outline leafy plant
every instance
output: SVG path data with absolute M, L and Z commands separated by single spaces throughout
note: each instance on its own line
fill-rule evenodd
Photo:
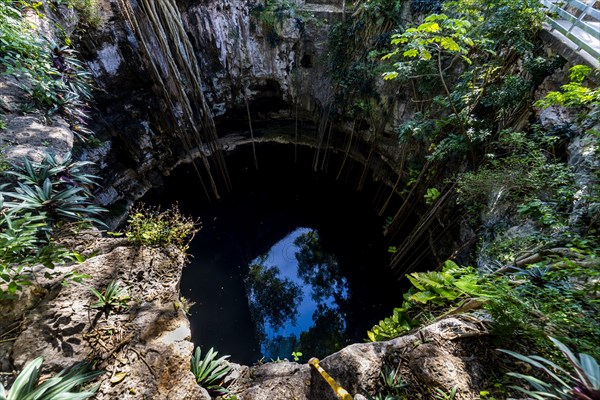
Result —
M 223 378 L 230 372 L 232 368 L 227 361 L 229 354 L 216 359 L 218 353 L 211 347 L 203 359 L 201 357 L 201 348 L 197 347 L 191 359 L 191 370 L 196 378 L 197 383 L 206 389 L 211 393 L 217 395 L 222 395 L 228 392 L 222 385 Z
M 23 287 L 31 284 L 30 277 L 24 273 L 24 269 L 41 261 L 44 250 L 44 242 L 38 238 L 40 230 L 46 228 L 45 216 L 33 216 L 27 214 L 20 218 L 12 218 L 7 215 L 0 215 L 0 280 L 6 283 L 6 290 L 0 289 L 0 298 L 13 298 L 17 291 Z M 65 257 L 58 252 L 46 258 L 46 265 L 52 267 L 55 262 L 64 261 Z M 0 198 L 0 207 L 2 207 L 2 202 Z
M 87 161 L 73 161 L 71 154 L 67 153 L 63 158 L 59 159 L 49 153 L 40 164 L 24 158 L 22 166 L 15 164 L 6 173 L 15 176 L 19 182 L 8 191 L 3 189 L 2 195 L 17 200 L 3 204 L 10 214 L 17 214 L 28 213 L 45 215 L 51 222 L 63 220 L 103 223 L 94 217 L 105 211 L 105 210 L 92 204 L 93 197 L 90 188 L 96 186 L 98 177 L 87 173 L 83 170 L 94 163 Z
M 97 177 L 83 171 L 91 162 L 75 162 L 68 153 L 62 160 L 49 155 L 40 163 L 25 159 L 22 165 L 10 164 L 10 169 L 2 172 L 17 177 L 15 183 L 0 185 L 0 270 L 0 280 L 6 283 L 6 287 L 0 290 L 0 298 L 13 298 L 17 291 L 30 284 L 31 273 L 25 273 L 26 269 L 36 264 L 41 264 L 52 270 L 56 264 L 71 260 L 73 254 L 55 243 L 55 228 L 59 227 L 64 230 L 71 230 L 74 224 L 95 222 L 103 224 L 94 217 L 105 210 L 92 204 L 93 198 L 91 190 L 96 184 Z
M 591 73 L 592 69 L 584 65 L 575 65 L 570 68 L 569 83 L 562 86 L 562 92 L 551 91 L 542 99 L 536 102 L 535 106 L 542 108 L 546 108 L 553 105 L 561 105 L 571 107 L 579 107 L 600 104 L 600 89 L 585 86 L 584 83 Z
M 518 271 L 517 276 L 522 276 L 528 278 L 534 285 L 539 286 L 543 286 L 547 283 L 546 276 L 550 269 L 550 266 L 541 267 L 537 266 L 532 267 L 527 269 L 518 268 L 514 267 L 514 269 Z
M 399 368 L 390 368 L 387 364 L 381 372 L 381 388 L 375 396 L 370 395 L 368 392 L 364 391 L 366 397 L 370 400 L 393 400 L 408 399 L 405 392 L 409 384 L 403 380 L 399 372 Z
M 299 351 L 295 351 L 291 354 L 292 356 L 294 361 L 297 362 L 298 362 L 303 355 L 303 353 Z
M 436 400 L 453 400 L 456 398 L 458 387 L 458 385 L 456 385 L 448 392 L 447 392 L 440 388 L 435 388 L 433 396 Z
M 527 356 L 508 350 L 499 350 L 535 367 L 540 369 L 552 378 L 553 382 L 547 382 L 533 376 L 512 372 L 507 375 L 526 381 L 533 390 L 518 386 L 513 386 L 513 388 L 534 398 L 540 400 L 549 398 L 569 400 L 573 399 L 590 400 L 600 400 L 600 368 L 596 360 L 587 354 L 574 355 L 568 347 L 553 337 L 549 338 L 560 350 L 575 372 L 569 372 L 547 359 L 537 355 Z
M 80 23 L 84 23 L 83 24 L 93 28 L 98 28 L 102 22 L 102 18 L 100 13 L 99 6 L 97 0 L 56 0 L 56 4 L 60 5 L 63 4 L 78 11 L 78 15 L 82 18 L 81 19 Z
M 0 383 L 0 400 L 43 400 L 86 399 L 92 397 L 97 390 L 97 386 L 93 388 L 85 390 L 80 389 L 81 385 L 94 379 L 104 373 L 103 371 L 88 371 L 88 365 L 84 364 L 78 364 L 71 368 L 63 371 L 53 377 L 46 380 L 40 384 L 39 381 L 39 371 L 44 358 L 39 357 L 27 364 L 17 377 L 10 390 L 7 391 Z
M 76 52 L 71 48 L 46 41 L 34 34 L 30 26 L 22 17 L 21 7 L 28 6 L 26 2 L 1 1 L 0 6 L 0 25 L 4 28 L 0 34 L 0 63 L 9 75 L 16 77 L 20 88 L 30 95 L 36 106 L 50 114 L 59 113 L 66 118 L 77 137 L 83 140 L 93 133 L 86 127 L 87 113 L 87 101 L 91 100 L 91 75 L 87 70 L 84 64 L 77 59 Z M 89 3 L 93 0 L 72 0 L 78 3 Z
M 412 273 L 406 276 L 417 290 L 413 292 L 409 291 L 407 299 L 419 303 L 425 304 L 429 302 L 436 304 L 443 304 L 448 301 L 453 301 L 460 297 L 475 297 L 484 296 L 483 290 L 482 286 L 478 283 L 479 278 L 475 270 L 471 268 L 460 267 L 451 261 L 446 261 L 445 265 L 442 271 L 438 272 Z
M 107 314 L 111 311 L 119 311 L 119 310 L 127 307 L 127 303 L 130 298 L 125 288 L 115 281 L 110 281 L 102 294 L 96 288 L 90 288 L 90 291 L 97 297 L 97 301 L 89 307 L 93 308 L 98 308 L 103 309 Z
M 441 194 L 438 189 L 434 188 L 428 188 L 425 195 L 424 196 L 425 202 L 428 206 L 432 204 L 439 198 Z
M 392 316 L 384 319 L 367 332 L 368 340 L 373 341 L 389 340 L 402 334 L 419 325 L 424 317 L 426 308 L 439 308 L 461 300 L 465 300 L 472 297 L 488 297 L 489 295 L 484 287 L 479 284 L 479 277 L 473 268 L 465 267 L 460 267 L 452 261 L 446 261 L 444 268 L 440 271 L 407 274 L 406 276 L 414 287 L 404 294 L 404 301 L 401 307 L 394 309 Z
M 159 207 L 152 207 L 141 204 L 131 211 L 125 231 L 126 238 L 137 246 L 162 246 L 175 245 L 183 251 L 187 249 L 189 244 L 195 235 L 201 228 L 200 221 L 180 214 L 177 204 L 162 212 Z
M 400 308 L 394 308 L 392 315 L 382 320 L 370 330 L 367 332 L 368 340 L 373 341 L 380 341 L 389 340 L 399 336 L 413 328 L 417 324 L 408 314 L 407 309 L 402 307 Z

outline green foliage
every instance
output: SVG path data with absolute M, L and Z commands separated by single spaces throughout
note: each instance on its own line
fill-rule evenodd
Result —
M 415 326 L 417 325 L 409 315 L 406 308 L 394 308 L 392 316 L 388 317 L 381 321 L 370 330 L 367 332 L 368 340 L 373 342 L 389 340 L 399 336 L 407 332 Z
M 433 397 L 437 400 L 453 400 L 456 398 L 458 387 L 458 385 L 456 385 L 448 392 L 445 391 L 440 388 L 435 388 L 433 395 Z
M 600 311 L 600 303 L 589 293 L 596 293 L 600 287 L 596 279 L 600 274 L 600 266 L 597 262 L 597 250 L 584 250 L 573 260 L 566 258 L 553 260 L 556 266 L 540 264 L 514 270 L 510 275 L 480 275 L 472 268 L 458 266 L 448 261 L 441 272 L 415 273 L 407 275 L 413 286 L 404 296 L 403 306 L 395 309 L 393 315 L 381 321 L 367 333 L 370 341 L 389 340 L 446 313 L 463 313 L 482 307 L 492 316 L 491 332 L 499 343 L 520 343 L 525 347 L 536 348 L 541 354 L 552 354 L 552 348 L 545 335 L 549 332 L 567 344 L 596 357 L 600 356 L 597 344 L 600 340 L 600 323 L 596 317 Z
M 78 224 L 102 223 L 93 217 L 105 210 L 92 205 L 93 197 L 91 191 L 98 178 L 83 171 L 91 162 L 74 162 L 69 154 L 61 160 L 49 155 L 40 163 L 24 160 L 23 166 L 13 165 L 4 173 L 16 177 L 16 182 L 0 186 L 0 267 L 0 280 L 7 286 L 0 290 L 0 298 L 13 298 L 23 286 L 31 284 L 31 274 L 26 272 L 34 265 L 41 264 L 52 270 L 55 265 L 71 260 L 73 255 L 65 249 L 56 245 L 54 239 L 57 229 L 69 231 Z M 4 201 L 7 197 L 12 201 Z
M 191 241 L 195 235 L 201 228 L 200 221 L 183 215 L 176 204 L 164 211 L 160 211 L 160 207 L 153 207 L 140 204 L 131 211 L 125 233 L 128 240 L 137 246 L 163 246 L 176 245 L 181 251 L 186 251 Z
M 484 296 L 484 290 L 478 282 L 479 278 L 476 272 L 473 268 L 460 267 L 451 261 L 446 261 L 443 271 L 438 272 L 412 273 L 406 276 L 417 290 L 412 289 L 404 297 L 411 301 L 423 304 L 430 303 L 438 305 L 443 305 L 450 301 L 454 301 L 461 297 L 475 297 Z
M 90 372 L 86 364 L 78 364 L 68 370 L 64 370 L 55 376 L 39 383 L 39 370 L 44 358 L 39 357 L 27 364 L 17 377 L 10 390 L 6 391 L 4 387 L 0 383 L 0 400 L 60 400 L 69 399 L 80 400 L 91 398 L 97 390 L 97 387 L 86 390 L 81 389 L 82 385 L 94 379 L 104 373 L 103 371 Z
M 390 42 L 391 48 L 382 58 L 394 61 L 393 67 L 383 74 L 384 79 L 398 81 L 414 92 L 412 96 L 418 104 L 415 120 L 404 123 L 400 130 L 402 140 L 412 139 L 423 144 L 429 151 L 427 158 L 431 161 L 451 160 L 455 157 L 469 155 L 472 167 L 476 169 L 482 155 L 487 153 L 485 147 L 495 140 L 499 132 L 504 128 L 516 125 L 528 102 L 533 85 L 541 81 L 541 76 L 550 72 L 538 62 L 532 61 L 528 64 L 532 69 L 538 66 L 535 77 L 512 67 L 517 56 L 529 60 L 538 60 L 533 43 L 540 28 L 543 17 L 541 5 L 527 0 L 469 0 L 444 3 L 443 13 L 429 15 L 419 24 L 393 35 Z
M 425 195 L 424 196 L 425 202 L 428 206 L 432 204 L 439 198 L 441 194 L 437 188 L 428 188 Z
M 26 214 L 44 216 L 48 222 L 48 229 L 52 229 L 54 225 L 69 221 L 89 223 L 93 222 L 103 225 L 103 223 L 95 217 L 106 210 L 93 204 L 93 196 L 90 190 L 96 183 L 97 177 L 84 172 L 85 167 L 94 163 L 83 161 L 73 161 L 69 153 L 60 160 L 51 155 L 47 155 L 43 162 L 39 163 L 24 159 L 23 166 L 15 165 L 6 173 L 16 176 L 17 180 L 16 185 L 12 185 L 9 190 L 3 189 L 0 196 L 13 199 L 13 201 L 5 202 L 3 206 L 8 208 L 8 215 L 21 215 Z
M 81 19 L 79 23 L 92 28 L 99 28 L 102 22 L 102 18 L 99 7 L 98 0 L 56 0 L 56 5 L 65 5 L 72 9 L 76 10 Z
M 374 124 L 385 109 L 382 105 L 377 85 L 377 79 L 384 70 L 378 62 L 380 55 L 385 52 L 392 32 L 402 24 L 402 10 L 407 2 L 394 0 L 362 0 L 354 3 L 355 10 L 351 17 L 346 18 L 330 28 L 329 36 L 328 71 L 334 83 L 334 110 L 348 116 Z
M 552 156 L 554 143 L 559 139 L 555 136 L 541 131 L 535 131 L 528 134 L 520 132 L 504 131 L 499 133 L 499 139 L 490 150 L 490 156 L 477 172 L 467 172 L 459 175 L 457 181 L 458 201 L 474 216 L 492 201 L 496 202 L 503 200 L 512 203 L 520 216 L 530 218 L 546 227 L 556 227 L 566 223 L 575 193 L 572 170 L 567 164 L 556 160 Z
M 585 258 L 579 258 L 575 261 L 564 258 L 556 260 L 547 267 L 543 264 L 533 265 L 528 268 L 529 272 L 525 274 L 521 268 L 516 274 L 506 277 L 488 277 L 485 284 L 496 288 L 495 294 L 484 306 L 490 313 L 494 321 L 492 330 L 500 343 L 514 343 L 515 337 L 544 354 L 549 354 L 553 351 L 546 337 L 548 332 L 570 346 L 599 358 L 600 354 L 597 344 L 600 340 L 600 323 L 596 317 L 600 311 L 600 304 L 588 294 L 596 292 L 598 284 L 593 282 L 600 274 L 600 267 L 582 267 L 577 262 L 587 263 Z M 598 253 L 593 253 L 588 260 L 595 260 Z M 553 262 L 549 259 L 541 263 Z
M 202 360 L 201 354 L 201 348 L 197 347 L 191 359 L 191 370 L 195 377 L 198 384 L 209 391 L 212 395 L 225 395 L 228 391 L 222 385 L 223 378 L 230 372 L 232 368 L 227 361 L 229 354 L 216 359 L 218 353 L 211 347 L 208 352 Z
M 303 353 L 299 351 L 295 351 L 291 353 L 292 356 L 294 361 L 297 362 L 298 362 L 303 355 Z
M 294 18 L 295 22 L 302 34 L 304 30 L 305 19 L 310 16 L 306 13 L 298 10 L 296 2 L 292 0 L 265 0 L 263 4 L 258 4 L 251 9 L 251 14 L 255 16 L 262 27 L 266 38 L 270 45 L 274 48 L 281 42 L 281 31 L 284 21 L 288 19 Z
M 16 4 L 20 4 L 9 0 L 1 0 L 0 5 L 0 24 L 3 28 L 0 32 L 0 64 L 2 72 L 16 77 L 22 90 L 29 94 L 38 107 L 44 110 L 50 115 L 58 113 L 65 117 L 70 124 L 71 128 L 82 141 L 93 133 L 86 127 L 87 113 L 86 115 L 87 101 L 91 100 L 92 92 L 91 76 L 82 62 L 77 59 L 76 52 L 68 47 L 49 42 L 36 36 L 33 30 L 22 17 L 20 8 Z M 91 0 L 76 0 L 80 2 L 88 2 Z
M 600 368 L 596 360 L 588 354 L 580 354 L 576 357 L 568 347 L 555 338 L 549 338 L 556 345 L 567 359 L 574 372 L 569 372 L 553 362 L 543 357 L 535 355 L 527 356 L 508 350 L 499 350 L 545 372 L 553 381 L 547 382 L 533 376 L 512 372 L 507 375 L 526 381 L 529 387 L 512 386 L 513 388 L 535 399 L 543 400 L 548 398 L 568 400 L 572 399 L 593 400 L 600 399 Z
M 542 108 L 546 108 L 555 105 L 571 107 L 600 106 L 600 88 L 596 87 L 592 88 L 584 84 L 588 78 L 592 71 L 589 67 L 582 65 L 575 65 L 570 68 L 570 83 L 561 86 L 562 92 L 553 91 L 549 92 L 544 98 L 536 102 L 535 106 Z
M 472 33 L 484 39 L 494 43 L 495 51 L 512 49 L 524 55 L 533 48 L 537 33 L 542 29 L 542 23 L 545 17 L 543 7 L 540 2 L 527 0 L 470 0 L 468 1 L 451 1 L 444 4 L 445 11 L 452 15 L 461 15 L 473 23 Z
M 426 315 L 463 300 L 490 296 L 488 290 L 479 283 L 479 277 L 474 269 L 469 267 L 460 267 L 452 261 L 446 261 L 442 271 L 425 272 L 421 273 L 416 272 L 406 275 L 413 286 L 409 291 L 404 294 L 404 301 L 401 307 L 394 309 L 392 316 L 384 319 L 367 332 L 368 340 L 373 341 L 388 340 L 407 332 L 411 329 L 418 326 L 425 321 Z
M 97 297 L 97 301 L 89 307 L 94 308 L 98 308 L 104 310 L 107 314 L 113 311 L 117 312 L 127 307 L 127 303 L 130 298 L 126 291 L 126 288 L 122 287 L 117 281 L 110 281 L 102 293 L 94 288 L 90 288 L 90 291 Z
M 468 64 L 472 62 L 465 56 L 469 53 L 469 48 L 475 46 L 475 41 L 466 35 L 467 31 L 472 25 L 469 21 L 462 19 L 453 19 L 444 14 L 434 14 L 427 17 L 424 22 L 417 27 L 413 28 L 409 28 L 401 34 L 392 35 L 391 45 L 403 45 L 382 57 L 383 60 L 389 59 L 401 53 L 402 56 L 408 58 L 418 58 L 425 61 L 429 61 L 435 56 L 444 53 L 461 56 Z M 389 72 L 384 74 L 384 79 L 393 79 L 398 76 L 398 72 Z
M 40 232 L 47 227 L 44 216 L 34 216 L 26 214 L 20 218 L 12 218 L 7 215 L 0 215 L 0 280 L 6 284 L 5 291 L 0 287 L 0 299 L 13 298 L 22 287 L 31 284 L 30 276 L 24 272 L 26 268 L 43 261 L 45 265 L 51 268 L 57 263 L 64 262 L 67 258 L 65 252 L 58 251 L 51 243 L 39 238 Z

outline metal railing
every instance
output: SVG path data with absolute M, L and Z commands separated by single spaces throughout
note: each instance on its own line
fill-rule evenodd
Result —
M 595 1 L 586 4 L 578 0 L 565 0 L 561 1 L 553 0 L 541 0 L 541 2 L 548 10 L 547 21 L 551 28 L 559 32 L 571 41 L 577 46 L 576 51 L 584 51 L 597 60 L 600 58 L 600 11 L 593 8 Z M 570 10 L 580 15 L 577 16 L 568 10 Z

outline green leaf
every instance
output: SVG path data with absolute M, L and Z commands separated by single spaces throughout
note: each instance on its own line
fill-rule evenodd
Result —
M 410 57 L 412 58 L 418 56 L 419 53 L 417 49 L 408 49 L 410 50 L 406 50 L 403 54 L 404 57 Z
M 431 33 L 436 32 L 440 30 L 440 25 L 436 22 L 426 22 L 418 26 L 417 30 L 423 32 Z

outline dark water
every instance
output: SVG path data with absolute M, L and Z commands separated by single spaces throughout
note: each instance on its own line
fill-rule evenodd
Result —
M 204 348 L 214 347 L 221 354 L 230 354 L 233 361 L 251 364 L 262 358 L 291 358 L 292 351 L 302 351 L 304 361 L 313 356 L 322 357 L 350 343 L 363 341 L 369 328 L 392 311 L 401 301 L 401 289 L 396 279 L 386 266 L 388 261 L 387 247 L 382 236 L 383 219 L 376 215 L 371 204 L 376 188 L 375 184 L 368 184 L 362 192 L 356 193 L 354 178 L 337 181 L 329 176 L 338 173 L 313 172 L 310 166 L 313 152 L 300 151 L 295 164 L 293 147 L 279 146 L 258 147 L 259 171 L 255 170 L 249 148 L 228 156 L 227 161 L 234 189 L 218 201 L 208 202 L 204 199 L 195 174 L 189 166 L 176 170 L 161 189 L 156 190 L 144 199 L 147 203 L 167 206 L 177 201 L 182 212 L 202 218 L 203 227 L 190 246 L 191 262 L 184 270 L 181 285 L 181 294 L 196 303 L 191 309 L 192 340 Z M 350 165 L 350 169 L 360 173 L 359 167 Z

